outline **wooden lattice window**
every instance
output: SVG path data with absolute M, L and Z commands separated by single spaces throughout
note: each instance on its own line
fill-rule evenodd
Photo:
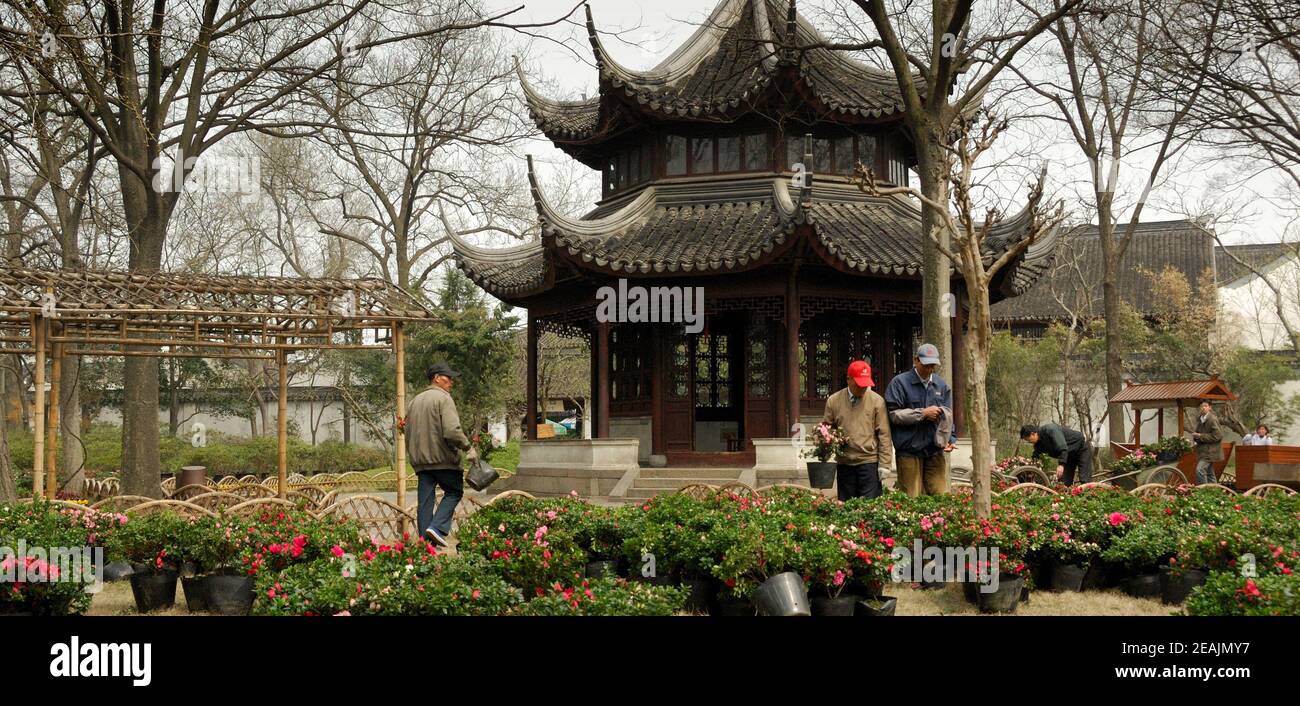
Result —
M 701 334 L 696 339 L 695 364 L 695 384 L 696 388 L 695 407 L 700 408 L 725 409 L 732 408 L 729 336 L 722 334 Z
M 823 330 L 816 333 L 814 355 L 816 390 L 816 396 L 820 399 L 828 398 L 832 391 L 832 373 L 833 361 L 831 332 Z
M 647 358 L 650 347 L 649 335 L 644 331 L 630 326 L 615 326 L 610 329 L 610 386 L 611 403 L 641 401 L 649 398 L 651 386 L 649 377 L 651 373 Z
M 690 352 L 688 342 L 684 334 L 680 331 L 675 331 L 670 338 L 670 352 L 671 358 L 670 367 L 671 383 L 669 387 L 669 395 L 674 398 L 682 399 L 690 396 Z
M 749 396 L 753 398 L 767 398 L 771 392 L 770 384 L 771 378 L 771 373 L 769 361 L 769 351 L 770 345 L 768 324 L 764 323 L 749 328 L 747 339 L 746 364 L 746 376 Z

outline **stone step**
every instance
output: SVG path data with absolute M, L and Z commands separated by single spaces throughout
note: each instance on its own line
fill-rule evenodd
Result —
M 625 499 L 630 500 L 646 500 L 661 494 L 672 493 L 675 489 L 661 488 L 639 488 L 633 487 L 628 489 Z
M 632 484 L 633 488 L 677 489 L 684 486 L 694 484 L 723 485 L 730 482 L 735 482 L 736 478 L 643 478 L 638 479 Z
M 664 468 L 640 468 L 639 479 L 655 478 L 704 479 L 696 482 L 711 482 L 718 479 L 738 480 L 740 476 L 748 468 L 688 467 L 668 467 Z

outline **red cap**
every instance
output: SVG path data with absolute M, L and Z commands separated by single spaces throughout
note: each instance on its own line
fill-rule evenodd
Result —
M 862 360 L 855 360 L 848 365 L 848 376 L 858 385 L 862 387 L 874 387 L 870 365 L 866 362 Z

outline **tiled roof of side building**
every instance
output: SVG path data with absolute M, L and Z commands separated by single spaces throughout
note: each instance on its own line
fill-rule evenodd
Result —
M 995 322 L 1068 320 L 1073 313 L 1086 317 L 1101 315 L 1103 262 L 1097 225 L 1077 226 L 1062 234 L 1054 262 L 1023 295 L 997 303 L 992 310 Z M 1170 267 L 1182 272 L 1194 285 L 1206 269 L 1215 267 L 1214 235 L 1193 221 L 1178 220 L 1139 223 L 1119 268 L 1119 290 L 1124 298 L 1140 312 L 1148 313 L 1154 310 L 1154 296 L 1146 272 L 1158 272 Z

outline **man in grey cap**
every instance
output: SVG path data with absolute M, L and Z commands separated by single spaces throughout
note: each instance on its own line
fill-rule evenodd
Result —
M 463 475 L 459 455 L 459 450 L 467 450 L 471 462 L 477 459 L 477 452 L 463 432 L 455 404 L 450 394 L 457 373 L 444 362 L 436 362 L 427 369 L 430 387 L 416 396 L 408 406 L 405 430 L 405 443 L 409 460 L 418 477 L 418 501 L 417 520 L 420 530 L 431 541 L 439 546 L 447 546 L 454 512 L 463 494 Z M 443 491 L 443 498 L 434 510 L 435 491 L 439 486 Z
M 898 476 L 896 487 L 911 496 L 941 494 L 948 490 L 947 453 L 955 449 L 956 431 L 952 415 L 952 392 L 950 386 L 934 371 L 940 361 L 937 347 L 926 342 L 916 349 L 913 368 L 894 377 L 887 387 L 884 396 L 889 415 Z

